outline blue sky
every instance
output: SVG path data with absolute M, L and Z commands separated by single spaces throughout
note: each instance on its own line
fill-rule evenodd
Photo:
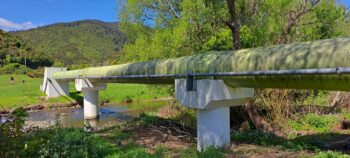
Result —
M 95 19 L 109 22 L 113 22 L 117 21 L 117 6 L 116 0 L 0 0 L 0 29 L 8 31 L 17 30 L 27 29 L 39 26 L 44 25 L 60 22 L 67 22 L 86 19 Z M 350 9 L 350 0 L 340 0 L 343 1 Z
M 113 22 L 117 21 L 117 7 L 116 0 L 0 0 L 0 29 L 6 30 L 6 31 L 23 29 L 60 22 L 66 22 L 87 19 L 96 19 L 109 22 Z

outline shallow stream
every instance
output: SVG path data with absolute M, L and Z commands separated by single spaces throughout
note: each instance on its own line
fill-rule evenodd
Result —
M 27 115 L 25 125 L 28 129 L 28 127 L 38 126 L 39 127 L 47 127 L 58 123 L 63 127 L 73 127 L 80 128 L 85 127 L 87 123 L 94 127 L 101 128 L 111 126 L 122 122 L 129 121 L 138 116 L 142 113 L 148 111 L 153 111 L 166 104 L 166 102 L 162 101 L 157 101 L 155 102 L 139 102 L 128 104 L 109 104 L 100 106 L 100 114 L 99 119 L 91 120 L 84 120 L 83 114 L 84 114 L 83 108 L 66 108 L 51 110 L 45 110 L 28 112 L 28 117 Z M 0 117 L 0 123 L 6 121 L 6 117 Z

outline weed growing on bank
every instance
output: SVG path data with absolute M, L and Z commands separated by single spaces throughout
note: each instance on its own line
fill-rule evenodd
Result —
M 314 158 L 350 158 L 350 156 L 345 154 L 343 154 L 339 152 L 330 151 L 326 151 L 324 152 L 320 152 L 315 155 Z
M 208 150 L 199 153 L 194 146 L 181 149 L 171 149 L 160 143 L 153 148 L 136 144 L 136 139 L 134 134 L 124 130 L 125 126 L 120 125 L 115 127 L 111 130 L 107 130 L 93 133 L 94 132 L 86 132 L 82 129 L 70 128 L 62 128 L 59 124 L 43 129 L 39 128 L 23 129 L 24 121 L 26 114 L 23 108 L 18 108 L 13 113 L 13 120 L 2 124 L 0 124 L 0 157 L 72 157 L 76 158 L 83 157 L 108 157 L 117 158 L 121 157 L 126 158 L 157 158 L 170 157 L 177 155 L 181 157 L 196 158 L 220 158 L 224 156 L 224 151 L 213 148 L 208 148 Z M 143 113 L 136 121 L 130 125 L 139 125 L 143 126 L 148 125 L 156 125 L 165 121 L 158 118 Z
M 339 124 L 339 116 L 337 115 L 320 115 L 312 113 L 309 113 L 304 116 L 300 116 L 292 120 L 291 118 L 288 123 L 292 129 L 292 130 L 301 131 L 305 131 L 324 132 L 330 132 L 335 125 Z
M 113 151 L 109 143 L 94 134 L 84 132 L 82 129 L 67 128 L 63 128 L 58 125 L 50 127 L 46 129 L 35 128 L 23 130 L 25 112 L 21 107 L 13 112 L 13 120 L 2 124 L 0 124 L 0 157 L 104 157 Z

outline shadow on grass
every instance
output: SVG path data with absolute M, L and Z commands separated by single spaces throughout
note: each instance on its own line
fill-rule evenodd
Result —
M 123 125 L 113 127 L 95 132 L 100 135 L 114 145 L 115 153 L 111 157 L 115 156 L 118 157 L 132 157 L 151 158 L 174 157 L 208 158 L 220 158 L 224 157 L 224 151 L 213 147 L 208 148 L 206 151 L 200 152 L 197 151 L 195 146 L 191 146 L 179 148 L 175 148 L 167 146 L 165 142 L 169 142 L 171 135 L 178 135 L 194 138 L 195 134 L 195 130 L 188 127 L 184 127 L 180 124 L 175 121 L 170 119 L 166 119 L 155 116 L 142 113 L 139 118 L 135 118 L 134 120 Z M 149 142 L 149 144 L 137 143 L 138 140 L 148 139 L 147 136 L 153 136 L 155 142 Z M 166 133 L 168 134 L 167 139 L 163 140 L 158 138 L 164 135 Z M 142 135 L 143 138 L 140 138 L 140 134 Z M 157 130 L 157 132 L 153 131 Z M 186 136 L 184 135 L 189 134 Z
M 339 151 L 345 153 L 350 153 L 350 134 L 326 133 L 313 134 L 301 136 L 291 139 L 286 139 L 282 137 L 279 137 L 273 134 L 267 133 L 257 130 L 247 130 L 249 131 L 238 132 L 234 132 L 232 136 L 232 141 L 239 143 L 245 143 L 258 145 L 263 146 L 276 146 L 281 147 L 285 149 L 296 150 L 306 150 L 313 151 L 326 150 L 330 150 Z
M 70 92 L 70 97 L 74 99 L 78 104 L 82 106 L 83 104 L 83 96 L 79 95 L 82 93 L 80 92 Z
M 175 135 L 180 135 L 183 137 L 187 136 L 185 137 L 194 138 L 196 135 L 196 130 L 192 128 L 187 126 L 183 126 L 183 125 L 171 119 L 162 118 L 157 116 L 150 115 L 143 113 L 141 113 L 139 117 L 133 119 L 133 120 L 122 125 L 109 127 L 95 132 L 98 133 L 107 133 L 112 131 L 115 133 L 111 135 L 108 135 L 107 139 L 119 139 L 121 133 L 122 136 L 125 132 L 127 133 L 148 129 L 158 129 L 159 134 L 164 132 L 164 134 L 168 132 Z

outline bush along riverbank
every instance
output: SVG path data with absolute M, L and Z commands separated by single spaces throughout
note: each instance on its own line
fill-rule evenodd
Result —
M 27 115 L 22 107 L 13 111 L 13 120 L 2 124 L 0 124 L 0 157 L 163 157 L 170 156 L 179 150 L 181 153 L 177 155 L 188 157 L 206 155 L 217 157 L 222 157 L 223 153 L 222 151 L 215 149 L 209 150 L 199 154 L 191 143 L 193 137 L 190 135 L 184 135 L 180 132 L 175 132 L 175 129 L 171 130 L 175 133 L 168 134 L 169 139 L 179 143 L 181 147 L 171 150 L 160 144 L 159 140 L 155 140 L 152 148 L 148 148 L 149 140 L 144 142 L 144 146 L 135 140 L 145 136 L 137 136 L 135 133 L 143 127 L 148 127 L 144 129 L 156 128 L 160 124 L 165 128 L 169 127 L 178 128 L 182 126 L 174 122 L 170 125 L 168 121 L 164 120 L 159 120 L 155 116 L 151 116 L 144 114 L 139 118 L 128 123 L 110 128 L 92 132 L 86 132 L 81 129 L 67 128 L 63 128 L 58 124 L 44 129 L 34 128 L 23 130 L 24 118 Z M 183 148 L 182 141 L 183 140 L 187 142 L 188 147 Z M 189 129 L 179 129 L 182 131 L 191 130 Z
M 203 152 L 196 151 L 196 126 L 195 111 L 184 108 L 175 104 L 175 105 L 164 106 L 159 109 L 152 112 L 147 112 L 129 122 L 123 123 L 106 128 L 87 132 L 80 128 L 64 128 L 58 123 L 47 128 L 42 128 L 32 127 L 28 129 L 23 129 L 26 113 L 24 109 L 20 108 L 13 111 L 13 119 L 0 125 L 0 157 L 137 157 L 143 158 L 146 157 L 189 157 L 193 158 L 200 157 L 270 157 L 349 157 L 340 152 L 346 152 L 346 150 L 340 150 L 329 148 L 324 148 L 324 143 L 337 139 L 344 138 L 337 134 L 326 133 L 322 130 L 311 135 L 301 135 L 290 138 L 283 138 L 253 129 L 232 132 L 232 146 L 228 149 L 216 149 L 211 147 Z M 312 116 L 306 116 L 310 127 L 314 125 Z M 328 121 L 320 121 L 328 125 Z

